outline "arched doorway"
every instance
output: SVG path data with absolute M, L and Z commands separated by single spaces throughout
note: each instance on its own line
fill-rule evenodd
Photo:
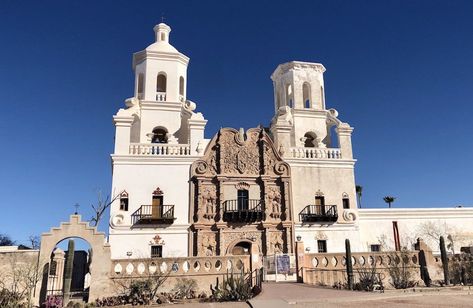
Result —
M 232 248 L 232 255 L 251 255 L 251 246 L 252 246 L 250 242 L 242 241 L 238 243 Z
M 111 288 L 109 274 L 111 265 L 110 246 L 105 239 L 105 234 L 96 230 L 96 228 L 92 227 L 86 222 L 81 221 L 81 215 L 71 215 L 69 221 L 61 223 L 59 227 L 53 228 L 48 232 L 42 234 L 40 251 L 38 263 L 38 268 L 42 270 L 43 279 L 39 280 L 34 294 L 34 304 L 38 306 L 45 301 L 47 286 L 47 279 L 50 271 L 51 263 L 51 255 L 55 249 L 58 243 L 71 238 L 80 238 L 87 242 L 93 252 L 93 262 L 89 264 L 89 270 L 91 279 L 89 289 L 89 301 L 93 301 L 98 298 L 108 296 L 111 292 Z
M 60 299 L 66 306 L 69 301 L 78 302 L 88 302 L 89 298 L 89 292 L 91 280 L 90 268 L 92 261 L 92 248 L 88 242 L 78 237 L 71 237 L 58 242 L 51 254 L 47 276 L 42 278 L 46 281 L 45 296 L 47 302 L 55 302 Z

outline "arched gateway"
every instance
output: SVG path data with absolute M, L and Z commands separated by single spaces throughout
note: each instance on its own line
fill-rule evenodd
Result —
M 80 215 L 71 215 L 69 222 L 64 222 L 58 227 L 53 228 L 48 232 L 42 234 L 38 265 L 40 272 L 47 275 L 49 271 L 50 262 L 52 253 L 57 244 L 65 239 L 72 238 L 80 238 L 88 242 L 91 246 L 93 258 L 90 268 L 91 279 L 90 284 L 89 299 L 95 299 L 101 297 L 109 291 L 109 274 L 111 266 L 110 244 L 106 243 L 104 232 L 98 232 L 95 227 L 89 226 L 88 222 L 83 222 Z M 39 279 L 35 291 L 34 301 L 37 306 L 45 300 L 45 291 L 47 287 L 47 281 L 43 283 L 43 279 Z
M 219 131 L 206 148 L 203 158 L 193 163 L 191 171 L 191 218 L 193 223 L 191 228 L 190 249 L 194 256 L 247 254 L 251 255 L 253 269 L 261 266 L 261 257 L 278 253 L 293 253 L 294 239 L 290 192 L 290 169 L 288 164 L 283 161 L 266 132 L 261 128 L 254 128 L 247 131 L 224 128 Z

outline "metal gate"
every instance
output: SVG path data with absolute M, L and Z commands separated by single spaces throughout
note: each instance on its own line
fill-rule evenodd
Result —
M 263 257 L 263 267 L 264 271 L 263 273 L 264 281 L 286 282 L 289 281 L 293 282 L 297 281 L 297 276 L 296 259 L 294 254 L 276 254 L 272 255 Z

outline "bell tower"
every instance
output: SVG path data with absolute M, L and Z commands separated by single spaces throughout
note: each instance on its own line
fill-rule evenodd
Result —
M 322 64 L 296 61 L 292 61 L 278 66 L 271 76 L 274 87 L 274 93 L 275 115 L 271 124 L 271 129 L 274 137 L 279 146 L 289 150 L 295 150 L 303 148 L 317 148 L 321 149 L 337 147 L 339 146 L 337 139 L 341 121 L 337 120 L 338 112 L 333 109 L 326 110 L 324 87 L 324 82 L 323 75 L 326 69 Z M 345 150 L 345 153 L 351 153 L 351 148 Z
M 135 74 L 135 85 L 134 96 L 126 100 L 127 109 L 121 109 L 114 118 L 117 129 L 116 144 L 116 149 L 123 153 L 128 152 L 128 144 L 166 143 L 171 144 L 189 144 L 190 150 L 193 154 L 197 153 L 198 143 L 204 139 L 204 130 L 206 121 L 201 113 L 195 113 L 196 103 L 187 100 L 187 69 L 190 58 L 180 52 L 170 44 L 170 37 L 171 29 L 166 23 L 160 23 L 153 28 L 155 33 L 155 42 L 150 45 L 143 50 L 133 54 L 133 70 Z M 129 131 L 125 128 L 129 126 Z

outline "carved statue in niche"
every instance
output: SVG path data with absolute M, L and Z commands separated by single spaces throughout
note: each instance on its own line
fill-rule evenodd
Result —
M 264 158 L 263 156 L 264 162 L 264 174 L 269 174 L 273 164 L 274 164 L 272 149 L 265 144 L 264 147 Z
M 270 208 L 270 216 L 273 218 L 280 218 L 281 214 L 281 196 L 280 189 L 277 187 L 269 187 L 267 197 L 268 195 L 268 203 L 267 203 Z
M 214 233 L 205 233 L 203 234 L 202 235 L 201 254 L 207 256 L 214 256 L 216 253 L 216 245 L 217 245 Z
M 204 212 L 203 216 L 208 219 L 212 219 L 215 217 L 216 209 L 216 202 L 217 198 L 216 193 L 216 188 L 213 186 L 207 186 L 203 188 L 202 197 L 202 206 L 204 210 Z
M 274 248 L 273 249 L 273 253 L 283 253 L 283 247 L 284 243 L 283 236 L 282 232 L 272 232 L 271 235 L 270 239 L 271 239 L 270 243 L 270 247 Z
M 217 174 L 218 169 L 217 166 L 217 161 L 216 157 L 217 151 L 216 149 L 212 151 L 209 164 L 210 164 L 210 173 L 213 175 Z

